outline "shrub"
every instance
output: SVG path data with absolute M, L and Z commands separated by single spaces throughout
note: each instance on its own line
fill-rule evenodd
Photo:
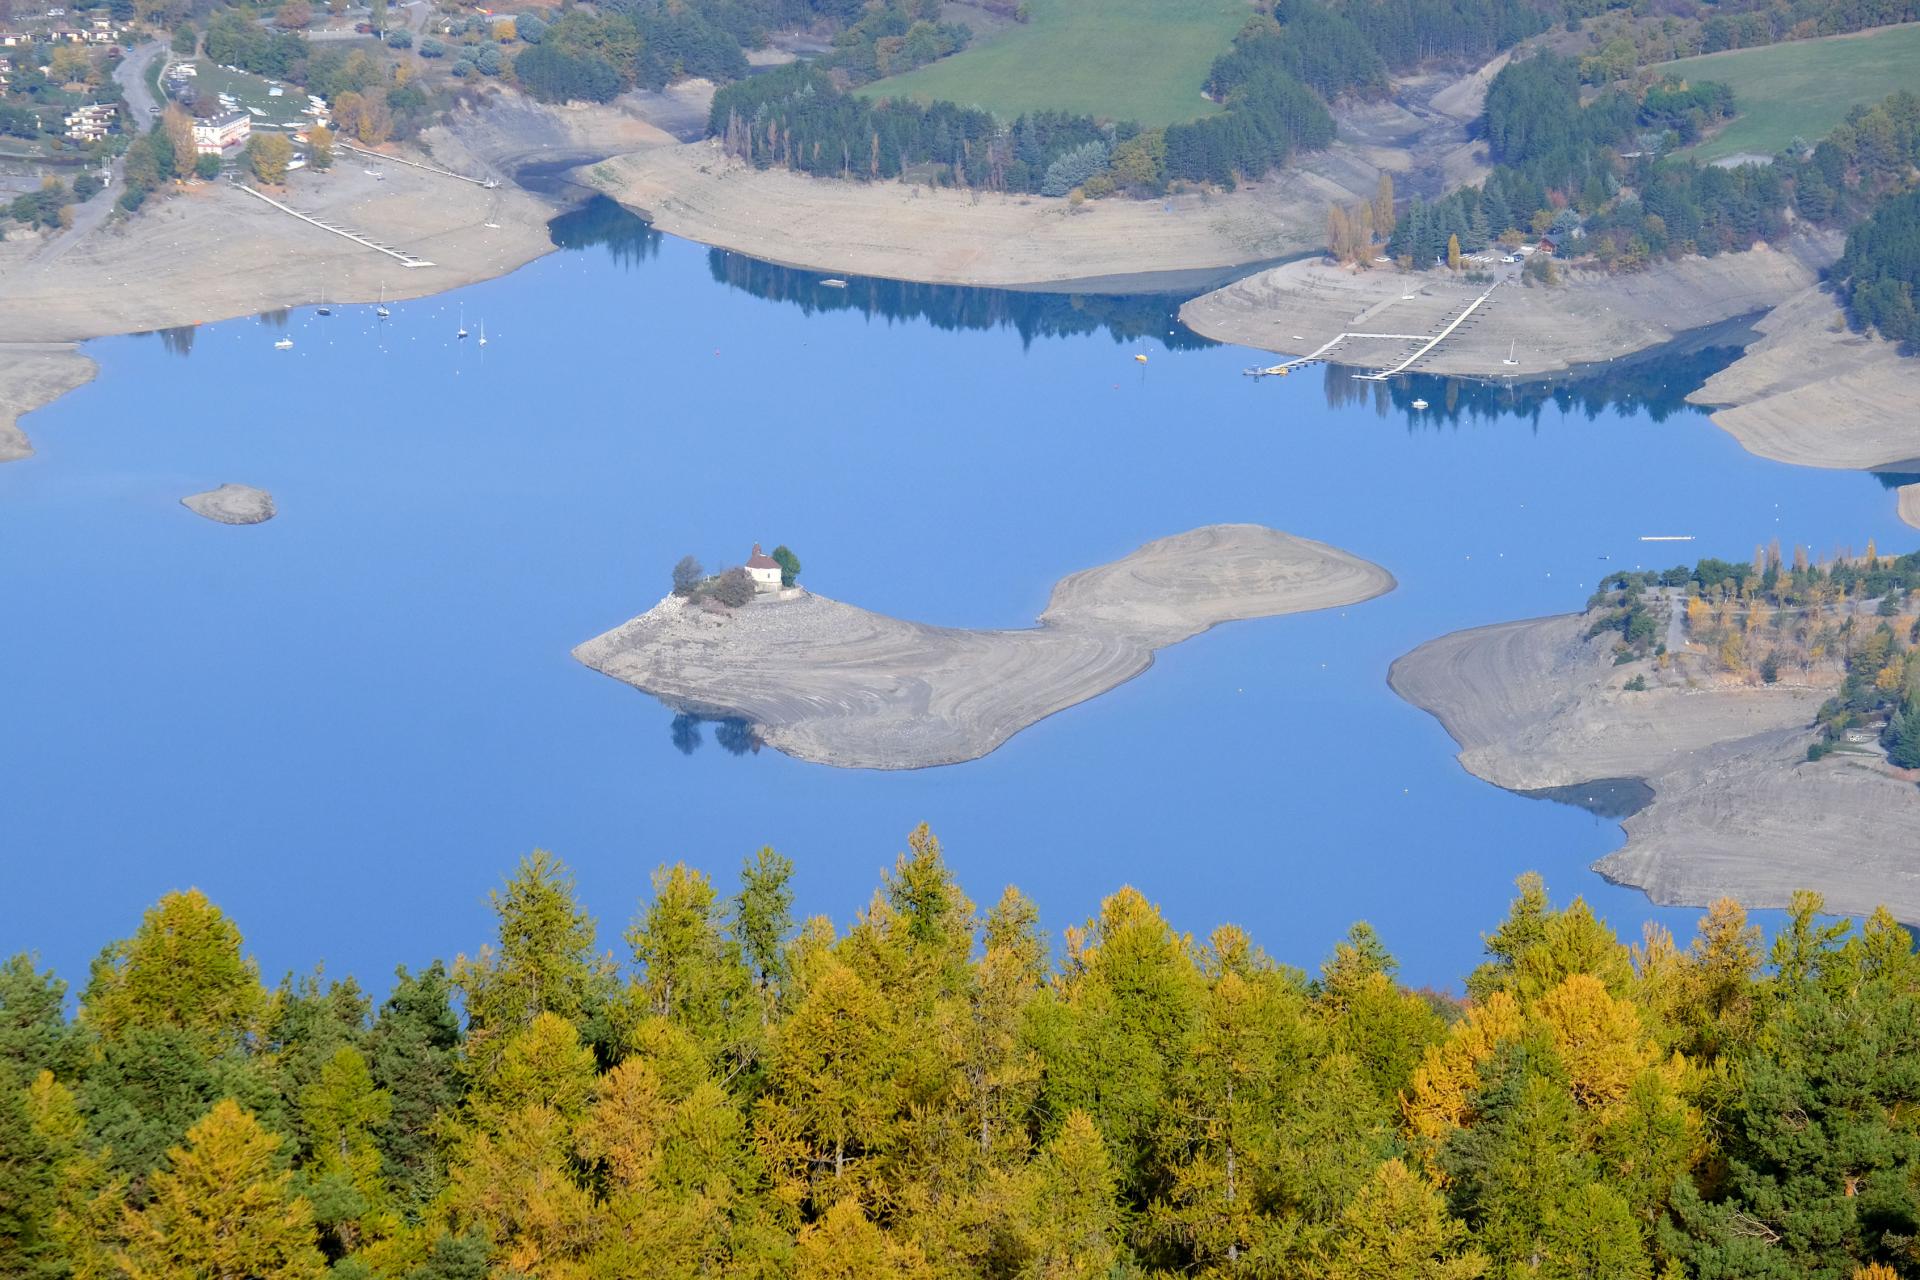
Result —
M 705 576 L 704 568 L 696 558 L 690 555 L 682 558 L 672 569 L 672 594 L 683 597 L 691 596 Z
M 410 49 L 413 44 L 413 37 L 411 32 L 405 29 L 395 29 L 386 33 L 385 40 L 387 46 L 394 49 Z
M 195 175 L 204 180 L 213 180 L 219 176 L 222 168 L 222 162 L 220 156 L 213 154 L 202 154 L 197 157 L 194 167 Z
M 719 575 L 712 586 L 712 597 L 730 608 L 736 608 L 747 604 L 754 596 L 755 590 L 752 580 L 745 568 L 736 566 Z
M 446 46 L 442 41 L 430 37 L 422 40 L 418 49 L 419 54 L 426 58 L 438 58 L 443 57 L 446 51 Z
M 1104 142 L 1089 141 L 1064 153 L 1054 160 L 1048 168 L 1041 187 L 1041 195 L 1056 197 L 1064 196 L 1097 174 L 1104 172 L 1108 166 L 1108 148 Z

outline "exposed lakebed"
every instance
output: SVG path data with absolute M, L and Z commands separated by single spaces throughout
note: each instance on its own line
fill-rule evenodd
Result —
M 820 280 L 699 248 L 591 211 L 556 229 L 575 247 L 497 281 L 399 307 L 383 326 L 362 306 L 288 316 L 293 351 L 271 349 L 282 330 L 249 320 L 88 344 L 99 379 L 26 421 L 39 455 L 0 469 L 4 697 L 1 949 L 32 948 L 70 974 L 165 888 L 197 883 L 236 915 L 271 976 L 333 939 L 328 969 L 381 986 L 398 937 L 409 962 L 451 953 L 485 931 L 485 892 L 526 849 L 545 844 L 573 862 L 608 940 L 633 911 L 655 863 L 685 858 L 726 879 L 748 851 L 771 842 L 799 862 L 798 909 L 849 916 L 917 821 L 932 822 L 976 899 L 1018 881 L 1057 931 L 1132 881 L 1195 932 L 1233 918 L 1291 962 L 1313 964 L 1354 918 L 1373 920 L 1416 982 L 1456 982 L 1525 868 L 1590 898 L 1628 935 L 1646 918 L 1691 921 L 1587 870 L 1622 841 L 1615 821 L 1500 791 L 1464 773 L 1441 726 L 1386 687 L 1393 659 L 1450 630 L 1576 609 L 1606 569 L 1748 550 L 1759 541 L 1911 547 L 1875 476 L 1792 468 L 1751 457 L 1680 399 L 1729 353 L 1698 353 L 1568 385 L 1358 384 L 1339 369 L 1253 383 L 1246 351 L 1203 344 L 1171 321 L 1178 299 L 1084 299 Z M 1157 654 L 1154 672 L 1033 725 L 983 760 L 922 772 L 836 771 L 761 750 L 723 724 L 712 735 L 572 661 L 569 650 L 659 598 L 680 555 L 732 564 L 756 541 L 792 545 L 813 590 L 894 617 L 967 630 L 1030 627 L 1058 579 L 1172 532 L 1222 522 L 1259 523 L 1342 548 L 1393 573 L 1399 589 L 1363 605 L 1226 626 Z M 178 498 L 228 476 L 271 490 L 284 514 L 244 536 L 180 513 Z M 1653 532 L 1696 535 L 1684 550 L 1640 543 Z M 454 339 L 461 314 L 490 344 Z M 425 900 L 468 905 L 423 918 Z

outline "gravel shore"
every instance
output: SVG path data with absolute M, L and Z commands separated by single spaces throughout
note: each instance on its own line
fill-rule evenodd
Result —
M 972 631 L 901 621 L 799 590 L 716 615 L 670 597 L 639 617 L 574 649 L 577 660 L 692 714 L 748 720 L 765 743 L 800 759 L 845 767 L 904 769 L 960 762 L 986 755 L 1026 726 L 1132 679 L 1150 666 L 1154 652 L 1224 622 L 1352 604 L 1382 594 L 1395 585 L 1386 570 L 1330 546 L 1253 525 L 1215 525 L 1152 542 L 1119 561 L 1071 575 L 1059 582 L 1037 628 L 1014 631 Z

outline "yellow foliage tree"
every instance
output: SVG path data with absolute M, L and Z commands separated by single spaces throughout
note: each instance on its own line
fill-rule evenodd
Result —
M 1467 1011 L 1466 1017 L 1454 1025 L 1446 1041 L 1429 1047 L 1412 1076 L 1410 1093 L 1401 1102 L 1409 1127 L 1419 1136 L 1436 1143 L 1461 1121 L 1468 1102 L 1479 1086 L 1478 1069 L 1493 1057 L 1500 1046 L 1517 1041 L 1524 1027 L 1519 1004 L 1509 992 L 1499 991 Z
M 187 1132 L 185 1145 L 169 1150 L 166 1168 L 152 1176 L 150 1200 L 142 1210 L 127 1213 L 124 1226 L 128 1242 L 121 1264 L 130 1280 L 179 1280 L 183 1277 L 247 1277 L 251 1280 L 318 1280 L 325 1272 L 325 1260 L 316 1247 L 312 1211 L 307 1201 L 290 1193 L 291 1172 L 276 1172 L 276 1155 L 282 1139 L 266 1131 L 232 1099 L 223 1099 Z
M 1638 1011 L 1629 1000 L 1612 997 L 1599 979 L 1589 974 L 1575 974 L 1542 997 L 1536 1013 L 1569 1075 L 1573 1097 L 1584 1108 L 1604 1110 L 1623 1101 L 1636 1076 L 1656 1062 L 1657 1052 L 1646 1036 Z
M 1469 1248 L 1466 1227 L 1450 1216 L 1438 1191 L 1406 1167 L 1400 1159 L 1384 1162 L 1341 1213 L 1324 1270 L 1327 1280 L 1474 1280 L 1487 1272 L 1488 1258 Z
M 1704 641 L 1711 622 L 1711 615 L 1708 607 L 1702 598 L 1696 595 L 1688 599 L 1685 612 L 1687 633 L 1690 638 L 1696 641 Z
M 246 149 L 246 158 L 256 178 L 262 183 L 277 185 L 285 181 L 292 155 L 291 142 L 279 133 L 255 133 L 251 138 Z
M 820 1220 L 801 1230 L 794 1248 L 792 1274 L 794 1280 L 931 1280 L 933 1272 L 918 1249 L 910 1244 L 897 1244 L 867 1218 L 856 1200 L 846 1199 L 835 1204 Z
M 122 1275 L 116 1256 L 125 1210 L 126 1180 L 110 1173 L 107 1154 L 96 1149 L 89 1140 L 87 1127 L 72 1091 L 43 1069 L 27 1089 L 29 1121 L 53 1169 L 54 1206 L 50 1224 L 52 1240 L 59 1248 L 70 1280 L 105 1280 Z

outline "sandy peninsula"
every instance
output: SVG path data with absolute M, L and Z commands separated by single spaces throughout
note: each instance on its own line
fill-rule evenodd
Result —
M 241 484 L 225 483 L 212 490 L 185 496 L 180 503 L 194 513 L 214 522 L 230 525 L 254 525 L 272 519 L 278 512 L 272 495 L 264 490 Z
M 49 402 L 92 379 L 97 365 L 70 343 L 32 343 L 0 347 L 0 463 L 30 458 L 34 451 L 25 432 L 16 425 L 19 416 Z
M 1136 677 L 1151 665 L 1154 652 L 1225 622 L 1327 608 L 1371 599 L 1396 585 L 1386 570 L 1331 546 L 1254 525 L 1213 525 L 1150 543 L 1116 562 L 1072 574 L 1057 584 L 1036 628 L 974 632 L 903 621 L 794 589 L 718 615 L 669 596 L 650 611 L 574 649 L 579 662 L 654 695 L 680 712 L 750 721 L 762 741 L 796 758 L 843 767 L 905 769 L 962 762 L 990 753 L 1023 728 Z
M 1681 676 L 1644 661 L 1615 666 L 1608 639 L 1585 640 L 1587 617 L 1566 615 L 1471 629 L 1430 641 L 1394 663 L 1388 680 L 1401 697 L 1435 715 L 1460 747 L 1459 759 L 1468 772 L 1507 789 L 1533 791 L 1604 779 L 1640 778 L 1653 790 L 1652 803 L 1624 820 L 1627 845 L 1595 865 L 1602 874 L 1668 905 L 1701 905 L 1731 895 L 1752 908 L 1783 906 L 1795 888 L 1819 889 L 1835 911 L 1866 912 L 1883 903 L 1903 922 L 1920 922 L 1919 788 L 1871 751 L 1806 761 L 1814 714 L 1839 680 L 1831 671 L 1766 687 Z M 1623 687 L 1638 674 L 1651 685 L 1642 693 Z
M 1503 265 L 1494 270 L 1503 283 L 1470 319 L 1415 365 L 1414 372 L 1473 377 L 1539 377 L 1635 354 L 1666 343 L 1690 331 L 1770 309 L 1813 286 L 1841 249 L 1835 236 L 1796 235 L 1779 247 L 1762 246 L 1743 253 L 1687 258 L 1634 273 L 1565 269 L 1557 286 L 1521 285 L 1517 266 Z M 1217 340 L 1293 356 L 1310 355 L 1341 333 L 1392 334 L 1393 338 L 1351 338 L 1324 354 L 1335 363 L 1389 368 L 1441 329 L 1489 287 L 1444 271 L 1404 272 L 1388 265 L 1365 271 L 1331 264 L 1316 256 L 1251 275 L 1186 303 L 1180 318 L 1197 332 Z

